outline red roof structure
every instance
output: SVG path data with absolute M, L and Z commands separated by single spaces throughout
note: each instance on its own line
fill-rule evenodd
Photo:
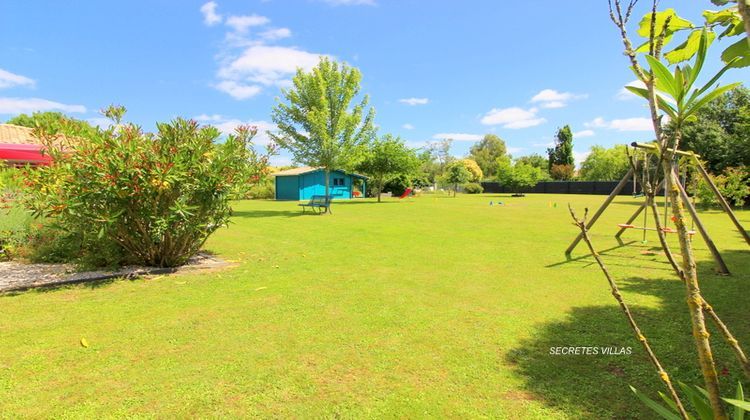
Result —
M 35 166 L 38 165 L 49 165 L 52 161 L 51 157 L 43 153 L 44 146 L 41 144 L 40 140 L 33 136 L 33 132 L 30 128 L 8 124 L 0 124 L 0 163 L 5 163 L 14 166 L 20 166 L 28 164 Z

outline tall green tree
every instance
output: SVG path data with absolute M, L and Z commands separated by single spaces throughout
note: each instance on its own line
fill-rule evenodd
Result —
M 494 134 L 486 134 L 483 139 L 472 146 L 470 150 L 469 157 L 477 162 L 485 177 L 490 178 L 497 175 L 497 159 L 506 155 L 507 151 L 506 144 L 501 138 Z
M 535 167 L 539 168 L 546 171 L 549 169 L 549 163 L 548 159 L 534 152 L 533 154 L 522 156 L 516 159 L 516 163 L 523 163 Z
M 611 148 L 606 148 L 602 146 L 595 145 L 591 147 L 589 154 L 581 164 L 580 171 L 580 179 L 586 181 L 603 181 L 620 180 L 629 170 L 630 166 L 625 145 L 616 145 Z
M 413 149 L 408 148 L 400 138 L 387 134 L 380 139 L 375 141 L 365 154 L 363 159 L 357 166 L 358 171 L 363 172 L 371 177 L 373 187 L 377 194 L 378 202 L 381 202 L 381 193 L 386 182 L 395 177 L 401 175 L 412 175 L 420 165 L 420 161 Z
M 279 99 L 272 111 L 272 120 L 278 125 L 278 133 L 268 133 L 278 145 L 292 153 L 294 161 L 302 164 L 322 168 L 325 173 L 325 194 L 329 196 L 330 184 L 330 172 L 337 169 L 348 169 L 353 168 L 365 145 L 373 139 L 375 132 L 373 122 L 375 109 L 366 110 L 368 103 L 368 97 L 364 96 L 359 103 L 352 107 L 353 102 L 360 92 L 361 73 L 358 69 L 332 61 L 324 56 L 315 68 L 308 73 L 299 68 L 292 82 L 294 87 L 282 90 L 283 100 Z
M 572 131 L 569 125 L 566 125 L 558 130 L 556 134 L 554 147 L 547 149 L 549 161 L 549 169 L 551 172 L 553 165 L 570 165 L 571 167 L 574 165 L 573 148 L 573 136 Z
M 545 179 L 546 175 L 543 169 L 521 162 L 510 165 L 506 162 L 501 165 L 502 170 L 499 176 L 499 180 L 501 184 L 508 187 L 517 195 L 523 195 L 520 191 L 524 188 L 529 188 L 534 186 L 539 182 Z
M 470 181 L 474 175 L 470 171 L 462 162 L 458 161 L 454 161 L 446 167 L 444 178 L 446 183 L 453 184 L 454 188 L 454 197 L 456 197 L 457 191 L 459 185 L 464 184 Z

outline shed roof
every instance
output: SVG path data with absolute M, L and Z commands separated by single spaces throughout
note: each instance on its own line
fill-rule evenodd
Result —
M 302 166 L 304 167 L 294 168 L 270 174 L 272 176 L 292 176 L 301 175 L 309 173 L 324 169 L 322 167 L 318 167 Z M 337 170 L 337 171 L 343 172 L 349 175 L 360 178 L 366 179 L 367 177 L 363 175 L 354 173 L 350 173 L 342 170 Z
M 10 124 L 0 124 L 0 144 L 41 145 L 42 141 L 33 135 L 33 129 L 26 127 Z M 59 135 L 55 141 L 63 144 L 66 139 L 65 135 Z

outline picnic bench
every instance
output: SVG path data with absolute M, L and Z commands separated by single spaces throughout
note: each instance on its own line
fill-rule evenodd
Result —
M 330 212 L 330 208 L 331 196 L 321 195 L 313 195 L 308 203 L 301 203 L 298 205 L 303 207 L 303 214 L 306 208 L 310 207 L 313 212 L 321 213 L 326 211 Z

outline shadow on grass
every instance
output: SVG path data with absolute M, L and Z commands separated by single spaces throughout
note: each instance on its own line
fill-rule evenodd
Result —
M 656 418 L 654 414 L 642 405 L 629 389 L 628 384 L 658 400 L 657 391 L 664 391 L 660 381 L 614 299 L 610 297 L 608 302 L 598 305 L 573 308 L 564 319 L 539 326 L 531 338 L 527 339 L 506 354 L 506 360 L 526 381 L 526 390 L 533 393 L 548 404 L 564 411 L 573 417 L 584 418 Z M 694 346 L 686 304 L 684 286 L 674 275 L 666 274 L 657 278 L 617 278 L 617 268 L 610 271 L 617 281 L 626 302 L 632 302 L 634 295 L 650 296 L 659 299 L 656 307 L 630 305 L 635 318 L 663 365 L 674 381 L 702 385 L 702 379 Z M 735 267 L 734 275 L 729 277 L 713 275 L 713 261 L 698 263 L 703 294 L 747 351 L 750 347 L 750 325 L 747 321 L 746 309 L 750 303 L 750 295 L 746 294 L 750 273 L 750 255 L 742 251 L 725 251 L 727 263 Z M 712 323 L 708 329 L 713 333 L 712 344 L 724 394 L 731 396 L 738 380 L 743 380 L 742 373 L 731 351 Z M 600 348 L 599 355 L 553 355 L 550 348 L 592 346 Z M 631 355 L 602 355 L 601 347 L 632 348 Z M 601 286 L 605 291 L 610 288 L 601 274 Z M 589 269 L 599 271 L 598 265 Z
M 4 298 L 13 297 L 26 294 L 41 294 L 76 288 L 84 288 L 92 290 L 102 288 L 119 281 L 135 281 L 140 279 L 137 277 L 118 277 L 113 278 L 90 280 L 83 280 L 72 282 L 44 285 L 20 289 L 4 292 L 0 292 L 0 299 Z
M 368 204 L 372 205 L 385 204 L 391 204 L 400 202 L 398 201 L 394 201 L 389 198 L 384 197 L 383 201 L 379 202 L 370 200 L 364 201 L 366 200 L 346 200 L 338 201 L 334 200 L 332 203 L 333 207 L 342 205 L 344 206 L 355 205 Z

